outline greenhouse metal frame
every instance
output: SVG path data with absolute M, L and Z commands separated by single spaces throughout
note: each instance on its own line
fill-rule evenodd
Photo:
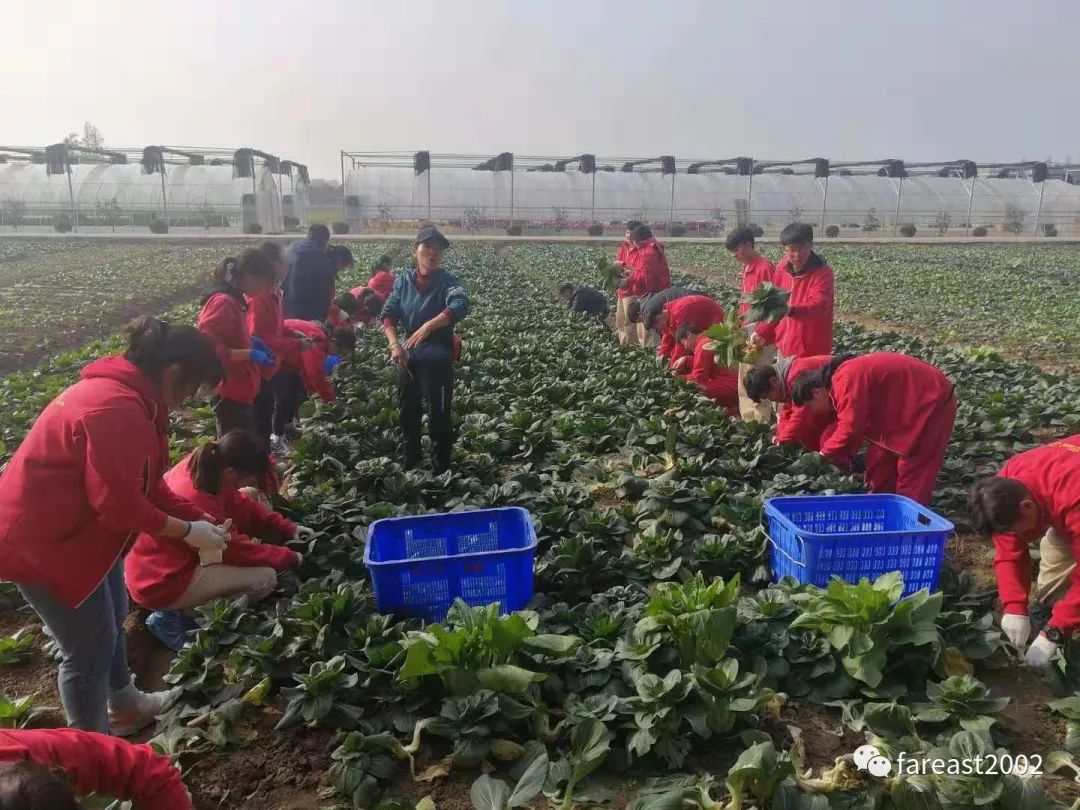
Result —
M 663 224 L 691 233 L 715 235 L 737 225 L 756 225 L 774 231 L 795 220 L 850 234 L 891 234 L 910 224 L 922 232 L 969 233 L 979 227 L 1015 234 L 1080 231 L 1080 166 L 1036 162 L 980 163 L 970 160 L 907 162 L 902 160 L 834 161 L 829 159 L 761 160 L 748 157 L 691 160 L 665 156 L 649 158 L 601 157 L 589 153 L 567 157 L 522 156 L 506 152 L 495 155 L 341 151 L 342 218 L 355 231 L 429 220 L 473 231 L 519 227 L 536 233 L 584 230 L 591 226 L 615 226 L 631 218 Z

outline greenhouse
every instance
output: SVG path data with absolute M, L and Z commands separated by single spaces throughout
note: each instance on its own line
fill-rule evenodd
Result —
M 1052 227 L 1075 232 L 1080 225 L 1080 169 L 1041 163 L 979 164 L 969 161 L 906 164 L 899 160 L 835 162 L 823 159 L 796 161 L 757 161 L 747 158 L 692 162 L 666 157 L 651 159 L 606 159 L 587 154 L 567 159 L 512 156 L 509 152 L 487 160 L 483 156 L 342 152 L 343 214 L 353 230 L 394 221 L 430 220 L 455 224 L 474 230 L 515 225 L 553 230 L 585 228 L 592 224 L 611 225 L 631 219 L 682 225 L 689 231 L 721 231 L 736 224 L 755 224 L 772 231 L 794 220 L 850 232 L 890 231 L 906 224 L 933 231 L 960 233 L 978 227 L 1029 234 Z
M 103 150 L 57 144 L 44 148 L 0 147 L 0 228 L 88 231 L 146 229 L 159 232 L 181 229 L 278 233 L 307 225 L 309 216 L 307 167 L 255 149 L 209 150 L 155 146 L 138 149 Z

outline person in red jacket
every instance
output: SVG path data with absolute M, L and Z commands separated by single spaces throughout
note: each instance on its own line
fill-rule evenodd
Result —
M 758 325 L 751 339 L 760 345 L 775 344 L 780 355 L 798 357 L 831 354 L 833 350 L 834 306 L 834 272 L 813 250 L 813 229 L 810 224 L 794 223 L 785 227 L 781 234 L 781 242 L 784 247 L 784 259 L 776 266 L 773 283 L 791 291 L 788 314 L 776 324 L 768 323 Z
M 384 304 L 392 291 L 394 283 L 394 275 L 392 271 L 392 257 L 383 253 L 371 268 L 372 276 L 365 285 L 353 288 L 350 292 L 359 299 L 363 290 L 369 289 L 376 293 Z
M 627 222 L 624 241 L 620 246 L 616 256 L 616 262 L 620 267 L 624 278 L 616 292 L 616 313 L 615 323 L 619 346 L 634 345 L 644 345 L 645 334 L 641 326 L 629 317 L 629 309 L 638 303 L 638 293 L 633 290 L 629 279 L 634 271 L 633 262 L 634 254 L 637 248 L 633 238 L 636 229 L 643 224 L 639 221 L 634 220 Z
M 273 368 L 275 357 L 267 345 L 258 338 L 253 339 L 248 327 L 246 298 L 255 298 L 273 287 L 277 281 L 277 270 L 267 253 L 255 248 L 248 248 L 235 257 L 226 258 L 214 272 L 216 288 L 204 298 L 196 327 L 210 338 L 217 350 L 226 373 L 212 402 L 219 437 L 236 428 L 256 432 L 253 404 L 259 392 L 262 378 L 260 368 Z
M 738 386 L 735 372 L 715 362 L 715 352 L 708 347 L 712 340 L 704 335 L 701 328 L 690 323 L 679 328 L 676 337 L 686 353 L 674 366 L 676 372 L 686 368 L 686 380 L 697 385 L 704 395 L 712 399 L 732 416 L 738 416 Z
M 1075 564 L 1080 558 L 1080 434 L 1018 454 L 1007 461 L 997 476 L 976 483 L 969 500 L 970 521 L 977 532 L 993 539 L 995 549 L 994 564 L 1004 614 L 1000 625 L 1012 644 L 1023 653 L 1032 630 L 1028 610 L 1031 569 L 1030 544 L 1041 537 L 1039 573 L 1035 588 L 1036 598 L 1046 601 L 1061 597 L 1054 605 L 1049 622 L 1027 651 L 1026 662 L 1035 668 L 1050 665 L 1061 643 L 1080 627 L 1080 572 Z
M 227 534 L 206 512 L 174 494 L 161 480 L 169 461 L 168 441 L 169 413 L 204 385 L 215 385 L 222 376 L 221 363 L 211 343 L 195 329 L 143 318 L 129 326 L 129 343 L 124 356 L 99 359 L 82 370 L 81 380 L 58 395 L 41 413 L 0 477 L 0 579 L 16 583 L 26 602 L 36 611 L 60 648 L 59 690 L 69 725 L 83 730 L 122 735 L 133 733 L 153 720 L 177 694 L 173 692 L 147 694 L 135 689 L 128 666 L 124 621 L 129 613 L 122 559 L 133 535 L 141 531 L 161 535 L 179 547 L 222 548 Z
M 285 329 L 284 325 L 280 284 L 288 270 L 281 244 L 266 241 L 260 248 L 270 258 L 275 270 L 275 284 L 254 296 L 244 296 L 247 307 L 247 326 L 252 337 L 260 339 L 269 349 L 273 355 L 273 364 L 268 367 L 260 367 L 261 381 L 259 391 L 253 403 L 253 418 L 256 436 L 269 445 L 273 433 L 274 391 L 274 378 L 281 369 L 282 362 L 285 357 L 298 357 L 303 348 L 307 347 L 306 341 Z
M 723 307 L 712 298 L 704 295 L 691 295 L 676 299 L 665 304 L 662 310 L 652 319 L 651 328 L 661 335 L 661 339 L 656 356 L 668 359 L 669 366 L 673 367 L 686 351 L 676 338 L 677 331 L 684 325 L 693 325 L 704 331 L 714 324 L 722 322 L 725 317 Z
M 791 397 L 792 384 L 799 374 L 809 371 L 817 371 L 833 360 L 833 354 L 801 358 L 779 357 L 770 365 L 752 367 L 743 374 L 742 387 L 748 397 L 755 402 L 766 400 L 780 405 L 774 440 L 775 444 L 797 444 L 811 451 L 819 451 L 823 432 L 833 420 L 831 412 L 820 413 L 805 406 L 794 406 Z
M 956 417 L 957 403 L 952 382 L 934 366 L 908 355 L 881 352 L 858 356 L 838 356 L 817 371 L 800 373 L 792 387 L 792 403 L 810 407 L 820 413 L 835 413 L 835 424 L 826 429 L 819 452 L 835 465 L 850 469 L 857 452 L 867 443 L 865 479 L 871 493 L 899 493 L 927 506 L 930 502 Z
M 381 312 L 386 300 L 377 290 L 362 286 L 353 289 L 350 294 L 358 303 L 357 311 L 352 317 L 353 325 L 363 325 L 373 322 Z M 393 276 L 390 276 L 392 282 Z
M 337 296 L 331 305 L 326 321 L 327 325 L 332 329 L 353 329 L 354 320 L 360 312 L 360 302 L 352 293 L 346 292 Z
M 94 794 L 131 802 L 136 810 L 192 810 L 191 798 L 182 781 L 180 772 L 167 757 L 156 753 L 147 745 L 136 745 L 115 737 L 72 729 L 45 729 L 41 730 L 0 730 L 0 808 L 7 810 L 77 810 L 82 806 L 76 797 Z
M 340 362 L 341 356 L 350 353 L 355 349 L 356 339 L 355 332 L 345 328 L 334 329 L 329 332 L 318 322 L 287 319 L 286 328 L 303 335 L 310 343 L 310 348 L 301 353 L 298 364 L 291 369 L 298 373 L 304 389 L 308 394 L 316 394 L 325 402 L 336 401 L 336 393 L 329 377 Z M 306 397 L 301 396 L 293 405 L 287 404 L 283 418 L 289 423 Z
M 631 235 L 634 247 L 630 255 L 629 265 L 631 270 L 626 283 L 632 294 L 639 296 L 657 293 L 671 287 L 670 270 L 663 245 L 654 237 L 649 226 L 643 224 L 636 226 Z
M 187 632 L 196 626 L 183 612 L 218 598 L 231 598 L 245 593 L 253 604 L 267 597 L 276 585 L 277 573 L 298 566 L 300 557 L 291 550 L 271 543 L 252 543 L 251 536 L 282 541 L 309 537 L 314 533 L 240 494 L 240 490 L 268 474 L 269 460 L 264 448 L 252 434 L 235 430 L 216 441 L 207 442 L 172 468 L 165 476 L 164 483 L 178 497 L 188 501 L 219 522 L 230 521 L 231 535 L 219 561 L 201 563 L 199 552 L 169 538 L 144 532 L 139 535 L 125 561 L 126 580 L 131 597 L 142 607 L 154 611 L 147 621 L 147 627 L 174 652 L 183 646 Z

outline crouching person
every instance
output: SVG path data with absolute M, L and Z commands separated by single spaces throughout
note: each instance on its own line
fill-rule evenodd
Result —
M 685 373 L 688 381 L 697 385 L 701 392 L 726 410 L 729 415 L 737 416 L 739 412 L 739 397 L 737 376 L 735 372 L 715 362 L 715 352 L 708 347 L 711 341 L 699 326 L 689 324 L 680 326 L 675 336 L 686 354 L 674 364 L 674 370 L 679 373 Z
M 155 611 L 147 621 L 148 628 L 170 649 L 179 650 L 196 623 L 184 612 L 218 598 L 247 595 L 252 603 L 266 598 L 275 589 L 278 573 L 299 566 L 299 555 L 285 547 L 252 541 L 252 535 L 279 541 L 309 537 L 313 532 L 243 496 L 239 490 L 263 478 L 268 473 L 269 457 L 253 434 L 235 430 L 216 441 L 208 442 L 173 467 L 164 478 L 169 490 L 219 521 L 231 521 L 231 536 L 219 558 L 206 559 L 188 545 L 162 535 L 140 534 L 125 561 L 126 584 L 134 600 L 144 608 Z
M 996 476 L 977 483 L 969 499 L 970 519 L 976 531 L 993 539 L 995 572 L 1004 613 L 1000 626 L 1009 640 L 1020 652 L 1027 648 L 1026 662 L 1036 668 L 1050 664 L 1063 640 L 1080 627 L 1080 574 L 1075 565 L 1080 556 L 1080 434 L 1013 456 Z M 1032 627 L 1027 614 L 1032 571 L 1029 545 L 1040 538 L 1040 561 L 1034 596 L 1041 601 L 1056 601 L 1047 625 L 1027 649 Z
M 572 284 L 567 282 L 560 285 L 558 289 L 559 296 L 568 303 L 570 312 L 592 316 L 601 321 L 609 315 L 609 306 L 606 296 L 599 290 L 589 286 Z
M 794 406 L 791 395 L 793 382 L 803 372 L 816 371 L 833 361 L 833 355 L 820 355 L 802 358 L 790 357 L 779 357 L 771 364 L 759 366 L 748 366 L 741 379 L 740 406 L 742 411 L 741 395 L 744 391 L 747 398 L 756 403 L 766 401 L 780 405 L 773 444 L 797 444 L 811 451 L 819 451 L 823 432 L 833 420 L 830 412 L 820 413 L 805 406 Z

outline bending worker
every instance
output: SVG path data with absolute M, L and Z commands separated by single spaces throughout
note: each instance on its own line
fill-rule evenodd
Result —
M 421 420 L 423 404 L 426 400 L 434 455 L 433 466 L 437 474 L 449 470 L 453 441 L 452 412 L 454 341 L 454 325 L 463 319 L 469 311 L 469 300 L 459 280 L 441 267 L 443 255 L 451 243 L 433 226 L 424 226 L 418 233 L 414 247 L 414 266 L 399 274 L 382 313 L 383 329 L 388 341 L 392 360 L 400 365 L 399 384 L 399 406 L 406 467 L 413 468 L 421 461 Z
M 742 389 L 752 402 L 769 401 L 780 405 L 773 444 L 797 444 L 811 451 L 819 451 L 822 434 L 832 420 L 831 413 L 818 413 L 805 406 L 795 406 L 792 401 L 791 392 L 793 382 L 803 372 L 819 370 L 833 360 L 833 355 L 821 355 L 802 358 L 778 357 L 773 364 L 761 366 L 749 366 L 742 379 Z
M 969 500 L 970 519 L 977 532 L 992 537 L 995 549 L 994 564 L 1004 614 L 1000 626 L 1012 644 L 1022 652 L 1027 646 L 1032 629 L 1028 613 L 1031 566 L 1029 544 L 1041 538 L 1039 571 L 1035 589 L 1036 600 L 1049 601 L 1062 597 L 1054 604 L 1049 622 L 1027 650 L 1026 661 L 1032 667 L 1048 666 L 1063 641 L 1080 626 L 1080 574 L 1075 565 L 1080 556 L 1080 434 L 1015 455 L 1005 464 L 997 476 L 977 483 Z
M 668 359 L 669 366 L 673 368 L 686 351 L 676 338 L 679 328 L 685 325 L 692 325 L 703 331 L 715 324 L 724 321 L 725 316 L 723 307 L 711 297 L 703 295 L 692 295 L 675 299 L 664 306 L 651 321 L 651 328 L 661 335 L 661 339 L 656 356 Z
M 879 352 L 856 357 L 838 356 L 818 371 L 801 373 L 794 381 L 792 398 L 795 405 L 808 405 L 817 412 L 835 414 L 835 423 L 827 428 L 819 451 L 828 461 L 849 470 L 857 453 L 867 443 L 865 479 L 871 493 L 897 493 L 923 504 L 930 503 L 956 416 L 957 403 L 952 382 L 932 365 L 907 355 Z

